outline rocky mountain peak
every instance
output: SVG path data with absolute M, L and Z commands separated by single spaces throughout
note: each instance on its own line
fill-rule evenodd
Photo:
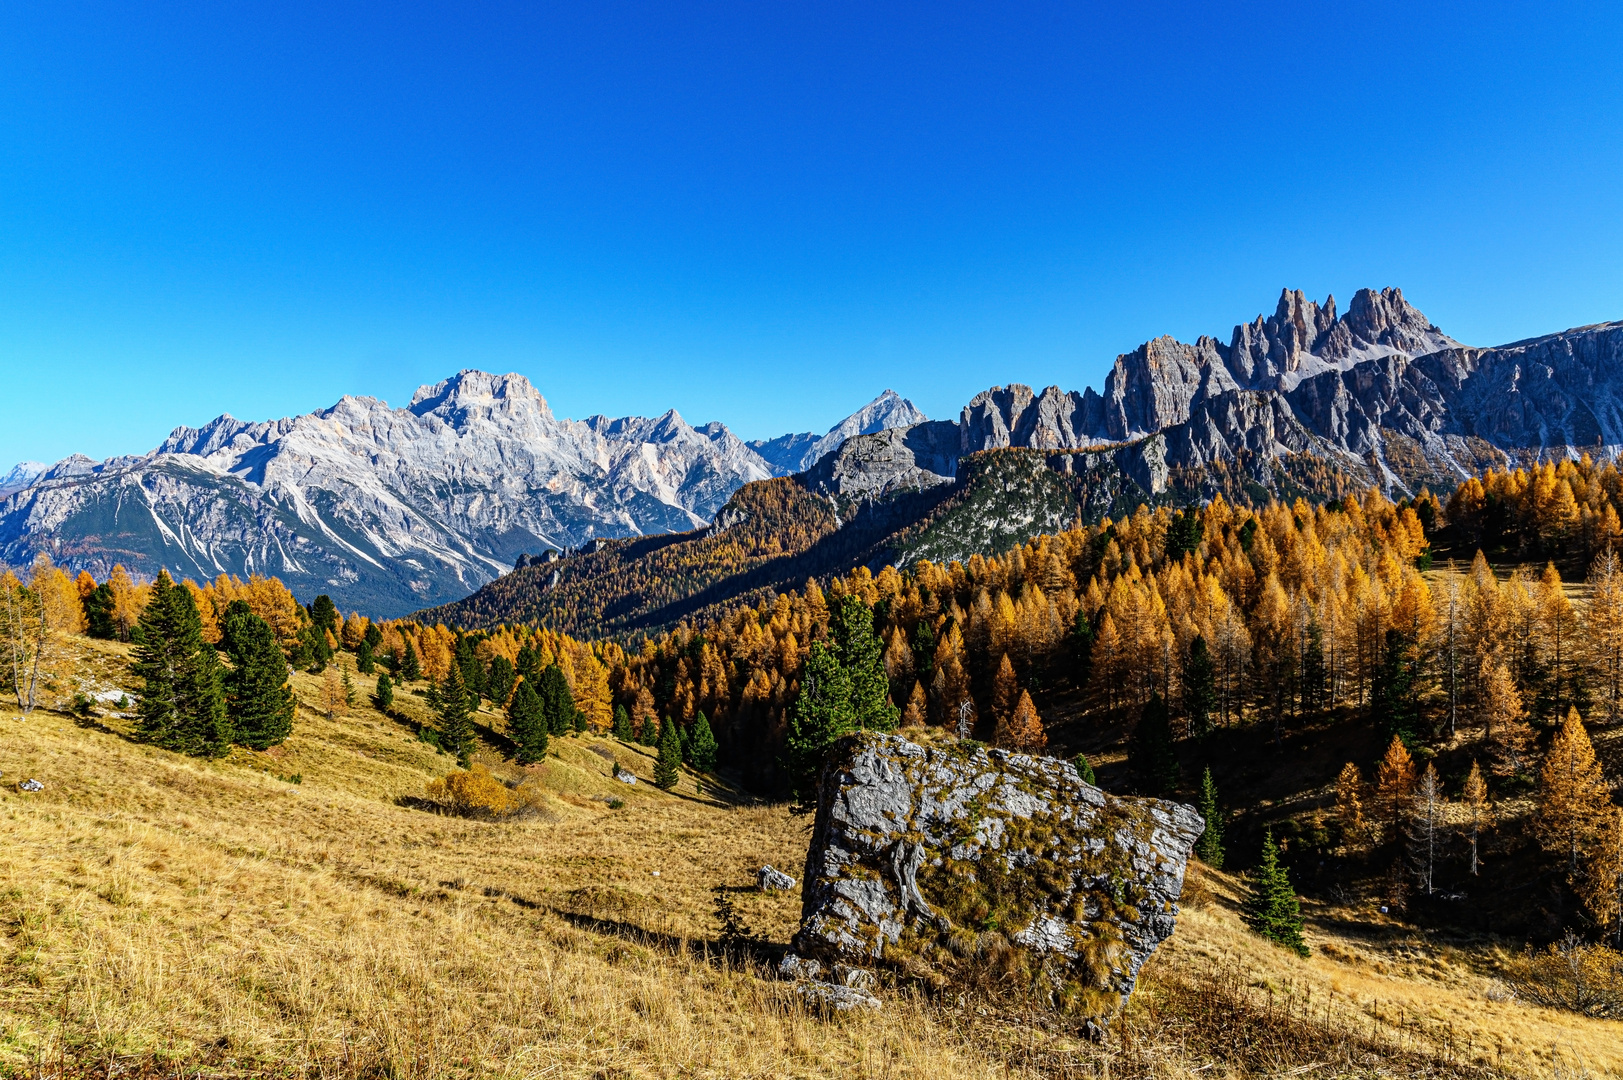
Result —
M 821 436 L 808 432 L 782 436 L 775 439 L 750 441 L 747 445 L 776 471 L 787 474 L 804 471 L 851 438 L 893 429 L 910 427 L 928 421 L 926 415 L 909 401 L 889 388 L 872 401 L 836 424 Z
M 433 413 L 457 427 L 469 417 L 489 417 L 527 413 L 550 422 L 554 417 L 546 400 L 524 375 L 513 373 L 496 375 L 473 369 L 465 369 L 438 383 L 419 387 L 406 408 L 420 417 Z

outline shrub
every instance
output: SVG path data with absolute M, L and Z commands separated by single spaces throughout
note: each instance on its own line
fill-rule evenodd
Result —
M 1623 954 L 1605 946 L 1586 944 L 1570 933 L 1563 941 L 1538 952 L 1531 949 L 1508 966 L 1507 981 L 1522 999 L 1547 1007 L 1562 1009 L 1593 1017 L 1623 1017 Z
M 467 770 L 457 770 L 442 779 L 431 782 L 428 786 L 428 797 L 458 813 L 476 815 L 500 816 L 506 814 L 513 808 L 514 800 L 508 788 L 488 771 L 482 763 L 473 762 Z

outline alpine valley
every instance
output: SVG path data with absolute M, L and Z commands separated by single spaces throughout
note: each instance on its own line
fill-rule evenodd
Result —
M 679 417 L 559 420 L 524 377 L 467 371 L 419 391 L 404 410 L 355 396 L 307 416 L 252 424 L 223 415 L 200 429 L 180 428 L 147 455 L 17 466 L 0 484 L 0 558 L 17 564 L 44 550 L 62 564 L 104 575 L 116 561 L 144 575 L 277 574 L 302 597 L 326 591 L 342 606 L 390 616 L 412 610 L 467 626 L 534 620 L 580 632 L 614 633 L 667 625 L 717 604 L 851 567 L 996 552 L 1039 533 L 1153 504 L 1291 497 L 1329 498 L 1371 484 L 1394 494 L 1446 488 L 1488 466 L 1583 455 L 1615 456 L 1623 445 L 1623 323 L 1602 323 L 1486 349 L 1453 340 L 1393 289 L 1357 291 L 1344 314 L 1285 289 L 1272 315 L 1236 325 L 1227 340 L 1158 338 L 1116 358 L 1100 392 L 997 386 L 973 397 L 956 420 L 932 421 L 890 390 L 827 432 L 744 443 L 719 422 L 692 428 Z

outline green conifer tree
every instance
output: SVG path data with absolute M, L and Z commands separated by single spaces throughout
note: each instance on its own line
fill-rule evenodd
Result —
M 1205 829 L 1195 846 L 1195 853 L 1205 864 L 1215 869 L 1222 868 L 1224 855 L 1222 844 L 1223 825 L 1215 785 L 1210 768 L 1206 768 L 1203 774 L 1197 804 L 1197 809 L 1205 821 Z
M 623 704 L 617 704 L 614 709 L 614 716 L 612 733 L 616 739 L 624 743 L 633 743 L 635 739 L 630 716 Z
M 1308 955 L 1308 949 L 1303 939 L 1299 900 L 1290 884 L 1287 871 L 1278 861 L 1278 850 L 1270 829 L 1265 834 L 1260 863 L 1246 877 L 1247 895 L 1242 905 L 1242 918 L 1254 932 L 1302 956 Z
M 857 728 L 851 704 L 850 680 L 844 667 L 833 652 L 819 642 L 811 645 L 802 678 L 801 689 L 792 712 L 782 763 L 789 777 L 793 796 L 803 806 L 814 803 L 820 774 L 834 741 Z
M 287 662 L 270 625 L 252 612 L 244 601 L 238 600 L 230 604 L 221 623 L 222 645 L 232 662 L 232 669 L 225 679 L 227 707 L 233 723 L 235 742 L 260 752 L 282 742 L 290 735 L 295 712 L 295 696 L 288 679 Z
M 379 710 L 386 713 L 392 708 L 394 692 L 393 684 L 387 672 L 379 672 L 377 680 L 376 692 L 374 698 L 376 706 Z
M 83 602 L 86 621 L 86 632 L 89 637 L 100 639 L 111 639 L 117 636 L 117 629 L 113 621 L 114 600 L 111 586 L 105 582 L 96 586 Z
M 541 761 L 545 756 L 548 748 L 549 726 L 541 698 L 531 680 L 523 680 L 513 691 L 508 707 L 509 735 L 518 746 L 517 759 L 519 764 L 526 765 Z
M 1073 765 L 1084 782 L 1090 785 L 1097 786 L 1094 770 L 1085 754 L 1079 753 L 1072 760 Z
M 346 666 L 341 664 L 340 667 L 343 696 L 346 707 L 353 708 L 355 704 L 355 692 L 353 682 Z
M 654 778 L 657 786 L 666 791 L 673 790 L 679 781 L 682 764 L 680 742 L 675 724 L 667 717 L 660 737 Z
M 1408 748 L 1417 744 L 1418 717 L 1415 684 L 1418 663 L 1412 643 L 1408 637 L 1397 629 L 1389 629 L 1385 636 L 1385 651 L 1380 665 L 1376 670 L 1371 689 L 1371 709 L 1375 723 L 1386 737 L 1396 737 Z
M 491 659 L 486 675 L 487 694 L 492 703 L 500 707 L 506 707 L 515 688 L 516 670 L 512 662 L 505 657 L 498 655 Z
M 1128 763 L 1139 777 L 1144 791 L 1151 796 L 1165 796 L 1176 789 L 1180 774 L 1180 768 L 1164 699 L 1158 693 L 1153 695 L 1144 709 L 1129 746 Z
M 404 655 L 401 660 L 401 667 L 400 674 L 405 681 L 416 681 L 422 677 L 420 659 L 414 646 L 411 641 L 407 640 L 404 647 Z
M 188 590 L 174 584 L 166 571 L 160 571 L 147 606 L 135 627 L 132 672 L 144 682 L 137 704 L 139 737 L 163 748 L 197 756 L 220 757 L 230 749 L 232 733 L 225 702 L 223 675 L 215 649 L 203 642 L 200 618 Z
M 644 746 L 654 747 L 658 744 L 660 728 L 654 716 L 650 714 L 644 718 L 639 735 L 639 740 Z
M 1187 716 L 1189 735 L 1202 739 L 1212 731 L 1212 713 L 1216 703 L 1215 684 L 1215 667 L 1204 637 L 1197 634 L 1191 642 L 1184 666 L 1182 679 L 1184 708 Z
M 878 731 L 893 731 L 898 726 L 900 711 L 889 699 L 889 684 L 883 661 L 883 650 L 874 629 L 874 612 L 855 595 L 844 596 L 830 617 L 830 627 L 838 660 L 845 670 L 849 686 L 850 710 L 855 727 Z
M 453 663 L 449 668 L 446 680 L 437 692 L 438 702 L 437 713 L 440 724 L 441 746 L 457 758 L 460 765 L 465 768 L 474 744 L 474 734 L 471 719 L 476 700 L 463 683 L 460 667 Z
M 694 770 L 700 773 L 710 773 L 714 771 L 717 759 L 718 747 L 708 720 L 701 710 L 696 716 L 688 742 L 689 761 Z
M 357 671 L 361 674 L 372 674 L 375 669 L 375 659 L 372 643 L 364 638 L 357 649 L 356 655 L 357 659 Z
M 557 664 L 551 664 L 543 671 L 538 680 L 537 690 L 551 734 L 561 736 L 574 729 L 576 709 L 565 675 Z

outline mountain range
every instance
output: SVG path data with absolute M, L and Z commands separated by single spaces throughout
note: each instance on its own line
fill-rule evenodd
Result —
M 420 390 L 403 410 L 369 397 L 344 397 L 328 410 L 254 424 L 223 415 L 200 428 L 180 427 L 152 452 L 100 461 L 74 455 L 49 467 L 21 464 L 4 479 L 12 488 L 0 498 L 0 559 L 21 564 L 44 550 L 62 564 L 104 576 L 116 562 L 149 576 L 162 567 L 195 578 L 259 572 L 279 576 L 304 599 L 326 591 L 344 606 L 386 616 L 462 597 L 511 568 L 521 555 L 574 548 L 597 538 L 674 532 L 707 524 L 741 485 L 794 471 L 807 453 L 824 453 L 848 436 L 924 419 L 913 405 L 889 390 L 822 436 L 806 432 L 748 446 L 719 422 L 691 427 L 673 410 L 658 417 L 556 419 L 542 395 L 523 376 L 466 371 Z
M 47 468 L 25 463 L 0 480 L 0 558 L 17 563 L 45 550 L 65 564 L 104 574 L 115 561 L 144 574 L 163 566 L 187 576 L 258 572 L 280 575 L 301 597 L 327 591 L 341 604 L 384 616 L 436 605 L 446 617 L 535 618 L 543 588 L 598 566 L 628 582 L 654 570 L 628 561 L 734 529 L 768 503 L 778 524 L 793 519 L 802 544 L 753 537 L 748 570 L 757 588 L 775 581 L 774 558 L 821 573 L 852 561 L 965 557 L 976 545 L 1012 543 L 1033 531 L 1157 501 L 1330 494 L 1368 483 L 1399 494 L 1447 487 L 1482 468 L 1587 452 L 1613 457 L 1623 444 L 1623 323 L 1601 323 L 1486 349 L 1458 343 L 1392 289 L 1357 291 L 1344 312 L 1283 289 L 1273 314 L 1236 325 L 1226 340 L 1157 338 L 1115 358 L 1101 391 L 1000 385 L 974 396 L 955 420 L 931 420 L 890 390 L 819 437 L 811 432 L 745 443 L 718 422 L 692 428 L 673 411 L 656 418 L 559 420 L 524 377 L 468 371 L 419 390 L 404 410 L 357 396 L 305 416 L 251 424 L 223 415 L 200 429 L 180 428 L 151 453 L 96 462 L 75 456 Z M 593 584 L 593 595 L 625 615 L 624 628 L 656 625 L 694 607 L 681 589 L 654 606 Z M 521 557 L 627 537 L 649 537 L 606 558 L 506 573 Z M 738 501 L 748 486 L 788 476 L 812 501 L 783 493 Z M 711 599 L 727 595 L 728 570 L 696 575 Z M 1014 459 L 964 468 L 977 454 L 1020 450 Z M 486 586 L 529 600 L 473 603 Z M 984 498 L 969 489 L 969 475 L 1005 489 Z

